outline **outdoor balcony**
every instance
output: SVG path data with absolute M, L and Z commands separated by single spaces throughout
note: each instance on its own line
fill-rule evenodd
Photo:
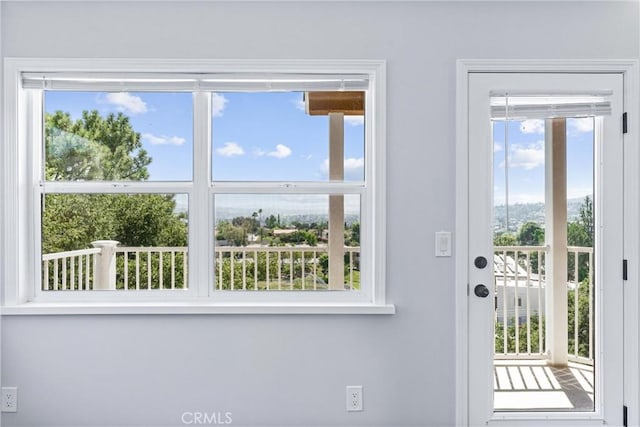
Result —
M 500 411 L 526 410 L 553 411 L 594 411 L 594 374 L 593 257 L 593 249 L 586 247 L 569 247 L 567 257 L 568 276 L 566 281 L 568 336 L 568 366 L 556 367 L 549 363 L 545 326 L 546 277 L 545 270 L 548 248 L 543 246 L 494 247 L 495 312 L 494 369 L 494 409 Z

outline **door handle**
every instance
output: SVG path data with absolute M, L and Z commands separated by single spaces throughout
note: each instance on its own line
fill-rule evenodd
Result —
M 479 284 L 475 286 L 474 290 L 474 294 L 479 297 L 484 298 L 486 298 L 490 293 L 489 289 L 483 284 Z

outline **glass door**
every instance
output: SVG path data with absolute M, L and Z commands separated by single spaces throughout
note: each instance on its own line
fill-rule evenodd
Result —
M 622 325 L 622 279 L 619 273 L 622 256 L 622 133 L 619 125 L 622 112 L 622 76 L 577 74 L 477 74 L 470 75 L 469 102 L 469 213 L 469 420 L 472 425 L 517 419 L 596 420 L 616 423 L 622 404 L 622 338 L 618 332 Z

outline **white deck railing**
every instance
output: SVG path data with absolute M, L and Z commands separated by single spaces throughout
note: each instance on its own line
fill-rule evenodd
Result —
M 543 246 L 510 246 L 494 248 L 495 306 L 495 358 L 542 358 L 545 353 L 545 289 L 546 285 L 545 266 L 547 248 Z M 569 276 L 567 282 L 567 291 L 570 297 L 568 310 L 570 314 L 569 359 L 574 361 L 590 363 L 593 359 L 593 269 L 593 249 L 584 247 L 568 247 Z
M 42 255 L 42 270 L 43 290 L 86 290 L 93 289 L 95 259 L 101 252 L 100 248 L 85 249 L 47 254 Z
M 269 247 L 258 246 L 254 247 L 216 247 L 215 289 L 223 290 L 328 290 L 327 277 L 327 270 L 323 264 L 327 263 L 328 248 L 320 246 Z M 344 289 L 351 290 L 360 288 L 359 271 L 360 247 L 344 247 L 345 258 L 345 276 Z
M 105 245 L 103 240 L 102 247 L 42 255 L 42 289 L 47 291 L 68 290 L 93 290 L 97 289 L 128 290 L 185 289 L 188 282 L 188 247 L 125 247 Z M 327 290 L 327 247 L 296 246 L 290 247 L 229 247 L 221 246 L 215 248 L 214 287 L 218 290 Z M 345 247 L 345 273 L 344 290 L 360 289 L 359 264 L 360 247 Z
M 115 252 L 116 262 L 115 288 L 125 290 L 186 289 L 188 281 L 188 247 L 117 247 Z
M 593 307 L 594 297 L 593 262 L 593 248 L 581 247 L 569 247 L 569 264 L 573 263 L 574 270 L 568 283 L 569 291 L 573 288 L 573 296 L 574 308 L 573 325 L 569 325 L 569 332 L 573 327 L 574 339 L 574 343 L 573 352 L 570 351 L 569 360 L 584 362 L 585 359 L 592 363 L 594 355 L 593 353 L 594 325 Z M 587 270 L 581 273 L 580 268 L 581 262 L 586 261 Z M 581 293 L 586 290 L 585 298 L 580 301 Z M 582 319 L 586 319 L 587 325 L 580 325 Z

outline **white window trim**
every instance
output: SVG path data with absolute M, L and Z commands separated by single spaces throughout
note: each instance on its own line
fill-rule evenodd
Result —
M 4 77 L 4 143 L 2 147 L 2 200 L 4 207 L 1 224 L 4 234 L 1 250 L 4 289 L 1 314 L 17 314 L 200 313 L 295 313 L 390 314 L 395 312 L 395 306 L 386 303 L 385 186 L 386 181 L 385 148 L 386 62 L 381 60 L 315 60 L 281 61 L 82 59 L 5 58 Z M 212 289 L 213 265 L 206 260 L 213 251 L 213 242 L 203 243 L 205 239 L 193 239 L 194 227 L 189 227 L 190 248 L 199 255 L 190 256 L 190 276 L 206 280 L 191 280 L 187 291 L 123 291 L 39 292 L 40 253 L 34 217 L 38 203 L 38 175 L 27 136 L 30 130 L 24 118 L 39 112 L 25 110 L 27 92 L 21 88 L 21 79 L 24 72 L 71 73 L 142 73 L 151 71 L 157 73 L 300 73 L 363 74 L 368 76 L 370 84 L 367 100 L 367 128 L 372 130 L 366 143 L 365 173 L 376 172 L 369 175 L 360 189 L 352 184 L 336 184 L 331 186 L 335 192 L 362 194 L 362 222 L 369 224 L 362 236 L 363 259 L 369 259 L 362 283 L 370 283 L 359 291 L 341 292 L 324 292 L 294 291 L 276 292 L 216 291 Z M 145 182 L 143 191 L 162 192 L 189 192 L 190 215 L 200 215 L 201 225 L 209 220 L 209 229 L 213 228 L 212 220 L 208 214 L 212 203 L 213 185 L 201 185 L 204 177 L 193 176 L 193 184 L 179 185 Z M 294 183 L 297 192 L 326 193 L 327 185 L 321 189 L 312 183 Z M 210 120 L 195 120 L 194 139 L 210 132 Z M 215 192 L 231 192 L 245 184 L 216 185 Z M 194 152 L 194 161 L 211 161 L 208 152 Z M 199 91 L 195 100 L 210 108 L 207 95 Z M 111 188 L 117 192 L 140 191 L 142 186 L 132 185 L 128 188 Z M 264 184 L 264 191 L 273 191 L 274 187 Z M 48 188 L 55 187 L 55 183 L 47 183 Z M 95 188 L 104 187 L 104 183 L 98 183 Z M 261 187 L 250 184 L 252 189 Z M 211 168 L 199 168 L 207 172 Z

